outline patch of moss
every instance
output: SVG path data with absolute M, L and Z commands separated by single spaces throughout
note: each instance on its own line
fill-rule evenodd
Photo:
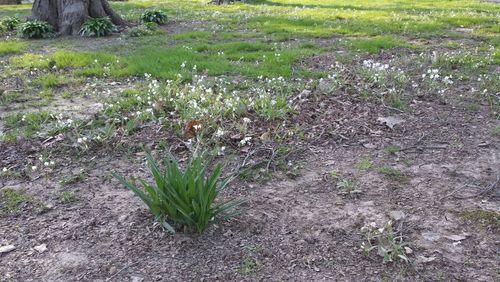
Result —
M 477 208 L 478 209 L 468 209 L 461 212 L 461 215 L 464 219 L 469 220 L 483 226 L 489 226 L 496 229 L 500 228 L 500 213 L 493 211 L 486 210 Z

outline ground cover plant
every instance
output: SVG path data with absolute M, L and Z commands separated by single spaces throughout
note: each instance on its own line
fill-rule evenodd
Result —
M 287 0 L 236 1 L 220 5 L 197 1 L 174 1 L 128 0 L 109 3 L 119 17 L 108 20 L 93 16 L 74 31 L 27 19 L 31 12 L 31 4 L 0 5 L 0 258 L 0 276 L 8 280 L 92 280 L 123 281 L 184 280 L 231 281 L 276 280 L 485 281 L 498 281 L 497 261 L 499 180 L 500 76 L 499 46 L 500 6 L 497 1 Z M 224 212 L 238 204 L 238 213 L 228 218 Z M 166 162 L 156 161 L 170 154 Z
M 149 153 L 147 157 L 149 169 L 155 180 L 155 184 L 150 184 L 143 180 L 139 180 L 144 188 L 141 188 L 120 176 L 117 176 L 124 185 L 135 193 L 148 207 L 151 212 L 162 224 L 168 231 L 175 232 L 174 227 L 166 221 L 172 221 L 182 227 L 187 227 L 200 233 L 206 229 L 210 221 L 225 214 L 228 215 L 230 210 L 235 208 L 241 202 L 231 201 L 219 204 L 214 203 L 218 194 L 229 184 L 231 177 L 219 181 L 222 171 L 222 165 L 218 164 L 211 175 L 207 175 L 208 164 L 203 164 L 206 163 L 203 155 L 195 155 L 187 164 L 185 169 L 180 168 L 178 162 L 171 156 L 167 156 L 163 163 L 165 167 L 163 172 L 158 166 L 158 164 Z

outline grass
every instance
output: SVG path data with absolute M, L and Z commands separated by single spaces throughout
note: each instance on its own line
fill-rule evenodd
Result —
M 247 274 L 245 275 L 251 274 L 256 272 L 262 268 L 262 263 L 257 259 L 250 257 L 245 258 L 245 259 L 240 267 L 239 272 L 242 274 Z
M 12 142 L 19 136 L 26 138 L 31 138 L 39 132 L 43 125 L 55 119 L 53 115 L 46 111 L 33 111 L 35 112 L 24 113 L 20 113 L 7 115 L 4 119 L 6 129 L 4 132 L 4 137 L 0 136 L 0 140 Z
M 26 48 L 26 44 L 25 42 L 11 41 L 4 41 L 0 42 L 0 56 L 5 56 L 3 55 L 22 53 Z
M 353 39 L 348 42 L 348 46 L 352 49 L 356 51 L 360 51 L 370 53 L 377 53 L 384 49 L 389 49 L 399 47 L 409 47 L 410 45 L 394 38 L 390 36 L 376 36 L 376 37 L 364 39 Z
M 39 76 L 38 80 L 38 84 L 44 89 L 49 89 L 54 88 L 62 84 L 64 81 L 61 77 L 55 74 L 51 73 L 50 73 L 48 74 L 47 74 Z
M 391 180 L 403 184 L 408 182 L 409 180 L 407 175 L 406 175 L 400 170 L 396 168 L 389 166 L 383 166 L 379 168 L 378 172 L 386 177 Z
M 8 188 L 2 190 L 0 194 L 0 201 L 1 205 L 0 212 L 6 214 L 13 214 L 18 213 L 22 205 L 31 201 L 31 197 L 23 191 Z
M 363 159 L 359 161 L 357 167 L 361 170 L 370 170 L 373 166 L 373 161 L 369 159 Z
M 71 203 L 77 201 L 77 197 L 75 193 L 71 191 L 62 191 L 59 196 L 60 201 L 63 203 Z
M 398 146 L 392 145 L 385 147 L 385 151 L 390 154 L 396 154 L 401 151 L 401 148 Z

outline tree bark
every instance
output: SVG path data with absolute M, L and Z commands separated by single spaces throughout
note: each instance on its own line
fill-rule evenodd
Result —
M 114 12 L 107 1 L 108 0 L 35 0 L 32 9 L 32 18 L 45 21 L 52 25 L 57 32 L 62 35 L 73 35 L 78 34 L 82 24 L 85 20 L 89 18 L 109 17 L 114 24 L 120 26 L 128 25 L 119 15 Z

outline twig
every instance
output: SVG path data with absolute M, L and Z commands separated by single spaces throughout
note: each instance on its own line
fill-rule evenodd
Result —
M 413 145 L 415 146 L 411 146 L 404 148 L 400 149 L 400 151 L 407 151 L 413 149 L 423 150 L 427 149 L 431 149 L 442 150 L 447 148 L 449 146 L 423 146 Z
M 440 198 L 439 201 L 441 201 L 450 196 L 451 196 L 462 189 L 468 186 L 468 184 L 465 184 L 461 186 L 450 193 Z
M 238 170 L 243 167 L 246 166 L 246 161 L 247 163 L 248 158 L 256 153 L 261 150 L 267 150 L 271 151 L 271 152 L 274 157 L 275 153 L 275 152 L 273 148 L 269 147 L 258 147 L 260 148 L 256 148 L 256 149 L 249 152 L 247 154 L 242 163 L 238 168 Z
M 405 112 L 399 109 L 389 106 L 388 106 L 384 103 L 381 104 L 386 108 L 396 111 L 400 112 L 401 113 L 405 113 Z
M 468 199 L 477 197 L 485 194 L 488 193 L 496 188 L 498 183 L 500 182 L 500 175 L 498 175 L 495 181 L 494 181 L 489 185 L 485 188 L 478 192 L 473 195 L 469 196 L 462 197 L 458 196 L 454 196 L 454 198 L 461 199 Z M 441 201 L 448 197 L 452 196 L 457 192 L 461 190 L 466 187 L 477 187 L 470 184 L 471 183 L 466 183 L 448 194 L 440 198 L 439 201 Z
M 478 192 L 473 195 L 464 197 L 459 197 L 455 196 L 455 198 L 460 199 L 469 199 L 481 196 L 494 190 L 497 186 L 497 185 L 500 181 L 500 175 L 497 175 L 496 180 L 494 181 L 489 185 L 485 188 Z M 469 186 L 471 185 L 467 185 L 465 186 Z

